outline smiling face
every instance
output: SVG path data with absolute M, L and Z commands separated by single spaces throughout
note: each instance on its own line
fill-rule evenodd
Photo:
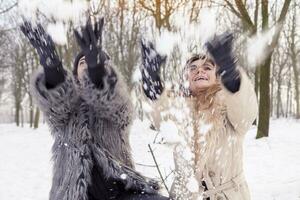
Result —
M 187 71 L 187 78 L 189 85 L 189 89 L 192 95 L 194 94 L 194 95 L 198 92 L 213 85 L 217 82 L 216 71 L 216 67 L 213 61 L 206 56 L 198 56 L 200 57 L 195 57 L 191 59 L 189 60 L 191 60 L 188 64 L 186 69 Z
M 83 57 L 81 57 L 78 63 L 77 72 L 79 82 L 80 81 L 83 79 L 84 70 L 87 69 L 87 64 L 85 60 L 85 59 L 84 55 Z

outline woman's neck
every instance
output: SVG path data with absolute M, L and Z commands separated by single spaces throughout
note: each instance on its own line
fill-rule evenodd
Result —
M 217 83 L 209 87 L 203 88 L 197 91 L 197 93 L 192 95 L 193 97 L 195 107 L 197 111 L 208 109 L 212 106 L 214 102 L 214 98 L 216 93 L 221 90 L 221 88 L 220 84 Z

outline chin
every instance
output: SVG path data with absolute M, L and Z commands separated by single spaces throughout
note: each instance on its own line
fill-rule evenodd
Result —
M 204 89 L 209 87 L 211 85 L 207 82 L 201 82 L 203 83 L 198 83 L 195 88 L 198 90 L 200 89 Z

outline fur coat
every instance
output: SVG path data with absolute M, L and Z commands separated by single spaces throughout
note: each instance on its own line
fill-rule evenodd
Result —
M 42 111 L 54 138 L 54 143 L 52 148 L 53 158 L 53 174 L 52 187 L 50 193 L 50 200 L 96 200 L 117 199 L 125 192 L 133 192 L 156 193 L 157 184 L 151 180 L 145 178 L 134 170 L 131 155 L 129 140 L 129 130 L 132 120 L 133 111 L 131 102 L 123 80 L 110 63 L 106 63 L 106 68 L 107 72 L 103 79 L 104 85 L 102 88 L 96 88 L 87 75 L 86 69 L 83 80 L 79 82 L 77 78 L 67 73 L 65 77 L 65 81 L 52 89 L 47 89 L 45 85 L 44 71 L 39 71 L 32 77 L 31 92 L 37 105 Z

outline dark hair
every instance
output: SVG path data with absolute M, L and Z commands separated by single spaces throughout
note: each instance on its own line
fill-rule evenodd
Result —
M 79 75 L 77 74 L 78 64 L 80 60 L 84 55 L 82 51 L 80 52 L 79 52 L 75 58 L 73 65 L 73 71 L 72 71 L 74 76 L 75 76 Z M 104 53 L 105 55 L 107 60 L 111 60 L 110 59 L 109 55 L 105 52 Z
M 83 52 L 82 51 L 78 53 L 74 61 L 73 66 L 73 71 L 72 71 L 74 76 L 77 76 L 78 75 L 77 72 L 79 60 L 84 56 Z

